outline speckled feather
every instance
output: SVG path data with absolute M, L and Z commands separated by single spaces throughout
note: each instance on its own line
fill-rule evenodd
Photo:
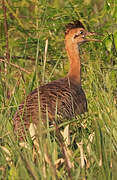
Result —
M 16 133 L 21 137 L 23 133 L 24 135 L 24 125 L 26 130 L 28 129 L 31 122 L 36 123 L 34 124 L 38 125 L 40 116 L 40 110 L 41 112 L 41 117 L 43 121 L 46 121 L 47 117 L 47 110 L 48 112 L 49 121 L 51 122 L 55 121 L 54 120 L 57 108 L 57 114 L 63 117 L 63 119 L 70 119 L 75 115 L 83 113 L 87 111 L 87 103 L 86 98 L 81 86 L 69 81 L 68 77 L 61 79 L 54 81 L 53 81 L 38 88 L 34 90 L 27 96 L 26 101 L 22 103 L 19 107 L 19 109 L 16 113 L 14 117 L 14 128 Z

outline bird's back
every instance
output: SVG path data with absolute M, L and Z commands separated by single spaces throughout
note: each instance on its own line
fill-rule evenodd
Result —
M 26 130 L 27 129 L 28 129 L 31 122 L 35 124 L 36 125 L 38 125 L 40 117 L 45 123 L 48 115 L 49 122 L 51 123 L 55 120 L 55 116 L 58 115 L 58 118 L 61 117 L 64 119 L 70 119 L 74 116 L 80 114 L 81 114 L 87 111 L 87 103 L 86 98 L 81 86 L 76 84 L 75 83 L 71 81 L 66 77 L 67 78 L 60 79 L 49 83 L 39 87 L 34 90 L 28 95 L 26 99 L 19 107 L 19 108 L 14 117 L 14 129 L 20 137 L 24 131 L 24 125 Z

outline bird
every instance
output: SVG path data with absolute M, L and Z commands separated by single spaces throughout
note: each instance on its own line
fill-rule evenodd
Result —
M 65 47 L 69 61 L 70 61 L 70 65 L 68 73 L 66 76 L 57 80 L 52 81 L 37 88 L 33 90 L 19 106 L 18 109 L 15 114 L 13 120 L 13 126 L 15 134 L 21 139 L 23 139 L 26 130 L 27 132 L 31 123 L 33 123 L 37 127 L 40 122 L 40 117 L 44 123 L 45 125 L 47 120 L 47 117 L 50 124 L 54 124 L 56 115 L 57 115 L 58 119 L 61 117 L 64 119 L 69 120 L 76 116 L 84 113 L 88 111 L 87 105 L 87 101 L 86 96 L 82 88 L 81 81 L 81 69 L 80 54 L 79 47 L 82 43 L 90 41 L 99 41 L 101 40 L 91 38 L 91 36 L 98 35 L 94 32 L 88 32 L 84 27 L 82 23 L 78 20 L 76 20 L 66 25 L 65 38 Z

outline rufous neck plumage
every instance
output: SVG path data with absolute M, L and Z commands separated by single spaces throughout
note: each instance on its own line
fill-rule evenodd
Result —
M 80 85 L 81 84 L 80 69 L 80 58 L 79 51 L 77 43 L 75 43 L 71 40 L 69 39 L 67 40 L 66 38 L 65 43 L 65 45 L 66 51 L 70 61 L 70 67 L 67 77 L 72 81 L 75 83 Z

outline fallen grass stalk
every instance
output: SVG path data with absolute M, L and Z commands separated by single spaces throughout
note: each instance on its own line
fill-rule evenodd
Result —
M 30 72 L 23 68 L 17 65 L 10 62 L 5 61 L 7 60 L 0 59 L 0 61 L 10 65 L 20 70 L 21 71 L 26 72 L 24 73 L 30 74 Z

